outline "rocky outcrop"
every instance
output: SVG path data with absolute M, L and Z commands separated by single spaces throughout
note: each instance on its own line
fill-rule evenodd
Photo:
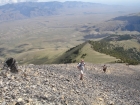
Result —
M 100 67 L 104 65 L 98 65 L 86 63 L 86 68 L 84 78 L 84 80 L 79 80 L 79 78 L 80 72 L 77 70 L 76 65 L 78 64 L 62 64 L 54 65 L 56 64 L 46 65 L 28 65 L 20 66 L 18 67 L 19 71 L 18 74 L 11 73 L 10 71 L 2 70 L 0 72 L 0 104 L 3 105 L 139 105 L 140 103 L 140 72 L 139 68 L 140 66 L 129 66 L 129 67 L 123 64 L 107 64 L 108 68 L 106 73 L 102 72 L 102 67 Z

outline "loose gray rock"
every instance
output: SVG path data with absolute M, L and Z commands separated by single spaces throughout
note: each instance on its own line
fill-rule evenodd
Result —
M 102 70 L 102 64 L 96 64 L 86 63 L 86 69 L 84 72 L 84 80 L 82 81 L 79 79 L 80 73 L 77 68 L 76 69 L 77 64 L 62 64 L 54 65 L 56 64 L 46 65 L 31 65 L 33 64 L 27 65 L 19 66 L 19 72 L 16 74 L 9 71 L 4 70 L 0 71 L 0 105 L 78 105 L 76 104 L 83 105 L 140 105 L 140 81 L 139 83 L 140 73 L 139 66 L 127 66 L 123 64 L 107 64 L 108 68 L 105 74 Z

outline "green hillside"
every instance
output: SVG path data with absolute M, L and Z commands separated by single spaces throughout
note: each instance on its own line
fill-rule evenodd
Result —
M 69 50 L 65 49 L 61 48 L 63 49 L 50 48 L 46 50 L 47 49 L 41 49 L 37 51 L 32 51 L 19 54 L 17 58 L 21 64 L 26 64 L 24 63 L 30 64 L 28 63 L 39 64 L 50 64 L 54 63 L 58 64 L 63 63 L 73 63 L 77 62 L 77 63 L 82 59 L 86 60 L 85 61 L 85 62 L 96 63 L 94 64 L 101 63 L 111 63 L 115 62 L 133 64 L 133 65 L 138 64 L 140 64 L 140 36 L 138 35 L 110 35 L 98 41 L 88 41 L 71 48 Z
M 138 35 L 111 35 L 101 40 L 97 41 L 89 41 L 72 48 L 65 52 L 62 56 L 58 57 L 56 62 L 54 63 L 73 63 L 78 62 L 82 59 L 83 59 L 87 62 L 96 63 L 106 63 L 113 62 L 126 63 L 135 65 L 136 64 L 140 64 L 140 41 L 139 43 L 140 36 Z
M 114 57 L 112 57 L 108 55 L 101 53 L 98 52 L 92 49 L 90 44 L 88 43 L 90 42 L 86 42 L 84 43 L 72 48 L 64 53 L 63 55 L 58 58 L 56 63 L 73 63 L 78 62 L 82 59 L 83 59 L 87 62 L 96 63 L 103 63 L 114 62 L 118 60 Z
M 121 59 L 121 61 L 119 62 L 131 64 L 135 65 L 136 64 L 140 64 L 140 44 L 139 39 L 140 41 L 140 36 L 138 35 L 111 35 L 105 38 L 100 41 L 90 41 L 90 45 L 91 44 L 93 49 L 101 53 L 105 53 L 105 54 L 113 56 L 117 58 L 117 59 Z

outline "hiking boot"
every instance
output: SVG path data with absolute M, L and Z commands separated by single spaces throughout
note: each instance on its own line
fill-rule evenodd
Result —
M 80 76 L 80 80 L 83 80 L 82 76 L 81 78 Z

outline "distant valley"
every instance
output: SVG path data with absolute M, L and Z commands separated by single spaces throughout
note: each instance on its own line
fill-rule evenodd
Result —
M 111 35 L 126 35 L 124 34 L 133 35 L 139 35 L 140 30 L 140 16 L 138 10 L 129 8 L 125 8 L 121 6 L 115 6 L 101 4 L 80 2 L 63 2 L 65 3 L 57 2 L 35 3 L 28 2 L 26 3 L 8 4 L 0 7 L 0 23 L 1 21 L 0 28 L 0 60 L 2 61 L 6 58 L 11 56 L 17 59 L 20 64 L 26 64 L 32 63 L 36 64 L 51 63 L 62 63 L 59 58 L 62 58 L 63 54 L 70 49 L 89 40 L 100 40 L 107 37 Z M 93 62 L 90 58 L 85 58 L 88 62 L 98 63 L 113 62 L 119 60 L 110 56 L 106 56 L 106 54 L 101 56 L 99 52 L 95 52 L 98 56 L 98 62 Z M 88 45 L 84 48 L 92 52 L 94 50 L 88 49 L 89 45 Z M 132 41 L 135 45 L 139 46 L 139 44 Z M 79 57 L 76 62 L 81 58 Z M 87 52 L 83 52 L 84 55 Z

